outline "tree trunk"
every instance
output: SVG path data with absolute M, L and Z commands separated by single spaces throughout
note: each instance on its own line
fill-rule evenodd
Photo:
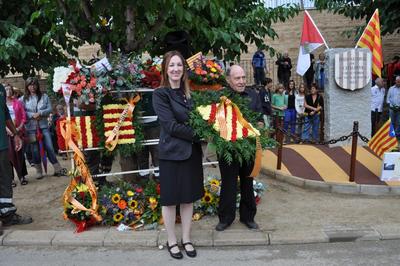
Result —
M 125 48 L 125 52 L 130 52 L 133 50 L 135 41 L 135 23 L 134 10 L 132 6 L 128 6 L 125 13 L 126 23 L 127 21 L 126 32 L 126 36 L 127 36 Z

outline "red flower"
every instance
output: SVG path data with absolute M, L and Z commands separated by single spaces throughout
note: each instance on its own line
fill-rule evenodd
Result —
M 260 203 L 261 199 L 258 195 L 257 197 L 256 195 L 255 200 L 256 205 L 258 205 Z
M 160 186 L 159 182 L 156 186 L 156 191 L 159 196 L 160 194 Z
M 138 193 L 142 193 L 143 192 L 143 188 L 139 187 L 134 190 Z

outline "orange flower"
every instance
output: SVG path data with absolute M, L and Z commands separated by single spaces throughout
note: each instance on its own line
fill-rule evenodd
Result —
M 121 199 L 118 203 L 118 207 L 122 210 L 124 210 L 127 206 L 127 202 L 126 201 Z
M 201 68 L 197 68 L 196 67 L 195 72 L 197 75 L 201 75 L 202 73 L 202 69 Z

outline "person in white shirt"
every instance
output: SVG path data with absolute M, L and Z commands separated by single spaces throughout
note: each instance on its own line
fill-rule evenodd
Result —
M 377 126 L 379 125 L 384 101 L 385 93 L 384 83 L 382 79 L 378 77 L 375 81 L 375 85 L 371 89 L 371 137 L 375 134 L 377 130 Z

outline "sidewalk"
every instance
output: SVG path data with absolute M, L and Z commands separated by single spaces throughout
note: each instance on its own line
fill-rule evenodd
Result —
M 326 190 L 310 189 L 306 187 L 298 187 L 282 181 L 287 181 L 286 176 L 282 177 L 282 173 L 263 169 L 264 174 L 259 179 L 269 186 L 259 205 L 256 220 L 260 226 L 260 231 L 250 231 L 236 219 L 230 228 L 222 232 L 213 230 L 218 221 L 217 217 L 206 217 L 193 223 L 192 241 L 199 246 L 265 245 L 301 243 L 317 243 L 345 241 L 400 239 L 400 207 L 398 203 L 400 196 L 380 196 L 327 193 Z M 62 219 L 62 211 L 61 196 L 69 181 L 66 177 L 60 178 L 49 176 L 41 180 L 31 180 L 27 186 L 18 185 L 15 190 L 14 197 L 19 213 L 33 215 L 34 223 L 27 225 L 8 227 L 0 238 L 0 245 L 86 246 L 123 247 L 131 248 L 146 247 L 155 247 L 166 244 L 166 234 L 161 225 L 158 230 L 117 232 L 116 227 L 93 227 L 88 231 L 75 235 L 73 224 Z M 114 171 L 118 171 L 118 164 L 113 163 Z M 215 169 L 207 169 L 204 173 L 215 172 Z M 66 161 L 59 161 L 66 166 L 70 163 Z

